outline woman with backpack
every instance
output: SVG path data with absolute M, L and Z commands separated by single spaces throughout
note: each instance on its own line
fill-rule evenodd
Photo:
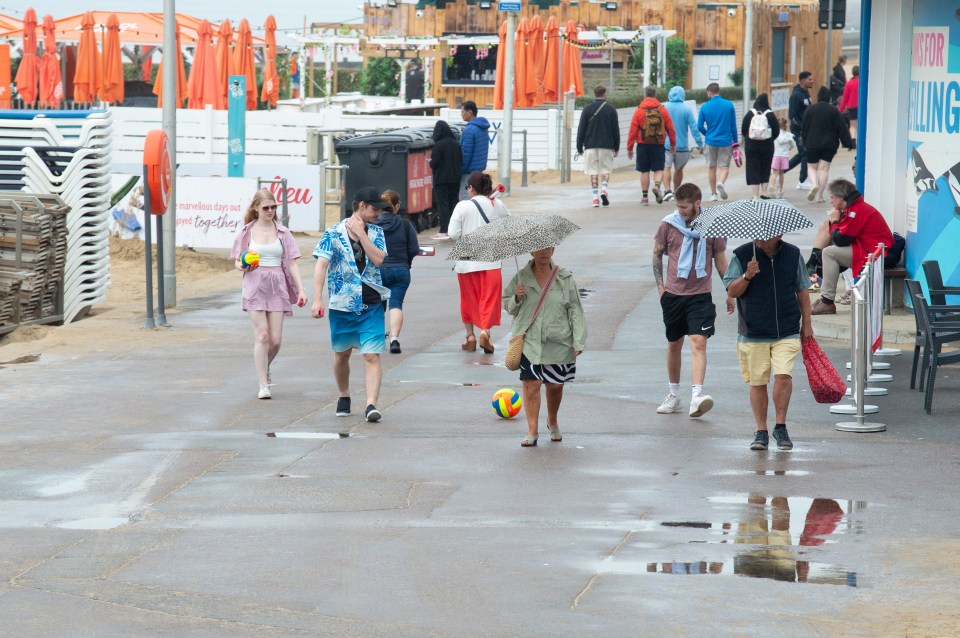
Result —
M 776 117 L 770 108 L 767 94 L 763 93 L 758 95 L 751 110 L 745 114 L 741 129 L 746 157 L 746 180 L 752 191 L 753 199 L 769 199 L 768 190 L 775 147 L 775 141 L 780 134 L 780 127 Z

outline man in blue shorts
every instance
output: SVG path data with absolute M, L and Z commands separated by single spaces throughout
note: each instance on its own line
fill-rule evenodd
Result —
M 323 288 L 326 281 L 329 292 L 329 318 L 332 348 L 334 352 L 333 369 L 339 392 L 336 416 L 349 416 L 351 409 L 349 386 L 350 357 L 354 348 L 358 348 L 363 356 L 365 365 L 366 406 L 365 419 L 376 423 L 382 416 L 376 406 L 382 378 L 380 356 L 385 350 L 384 300 L 389 299 L 389 290 L 382 285 L 380 266 L 387 255 L 383 230 L 373 223 L 382 210 L 389 208 L 375 188 L 363 187 L 354 196 L 353 215 L 326 230 L 312 254 L 317 260 L 313 279 L 314 299 L 310 312 L 315 319 L 324 317 Z

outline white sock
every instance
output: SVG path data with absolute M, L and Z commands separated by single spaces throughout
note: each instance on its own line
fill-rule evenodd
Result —
M 608 187 L 608 183 L 604 181 L 603 183 L 602 181 L 601 189 L 604 191 L 606 191 Z
M 692 397 L 696 397 L 702 395 L 703 387 L 702 385 L 698 385 L 694 384 L 693 386 L 692 384 Z
M 592 191 L 593 199 L 599 199 L 599 191 L 597 188 L 593 188 Z
M 668 383 L 669 387 L 669 393 L 676 396 L 679 396 L 679 392 L 680 384 L 678 383 Z

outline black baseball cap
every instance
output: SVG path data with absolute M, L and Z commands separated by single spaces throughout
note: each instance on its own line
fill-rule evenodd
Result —
M 383 210 L 390 208 L 389 204 L 383 201 L 380 194 L 375 188 L 369 187 L 364 187 L 357 192 L 353 199 L 354 202 L 363 202 L 375 208 Z

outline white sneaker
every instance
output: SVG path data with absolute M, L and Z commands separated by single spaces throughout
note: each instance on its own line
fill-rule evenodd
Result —
M 708 201 L 714 202 L 712 201 L 718 201 L 719 199 L 716 193 L 712 193 L 708 199 Z
M 680 401 L 679 397 L 671 393 L 667 395 L 667 396 L 656 411 L 659 414 L 665 414 L 678 413 L 682 411 L 681 401 Z
M 264 384 L 259 386 L 258 399 L 271 399 L 272 397 L 269 385 Z
M 809 182 L 810 181 L 806 181 L 802 182 L 798 182 L 797 186 L 795 187 L 799 190 L 808 190 L 813 187 L 812 186 Z
M 717 182 L 717 190 L 722 200 L 727 200 L 728 196 L 727 192 L 726 192 L 724 184 Z
M 714 405 L 714 400 L 708 395 L 699 395 L 692 398 L 690 407 L 689 416 L 693 418 L 699 417 L 712 409 Z

